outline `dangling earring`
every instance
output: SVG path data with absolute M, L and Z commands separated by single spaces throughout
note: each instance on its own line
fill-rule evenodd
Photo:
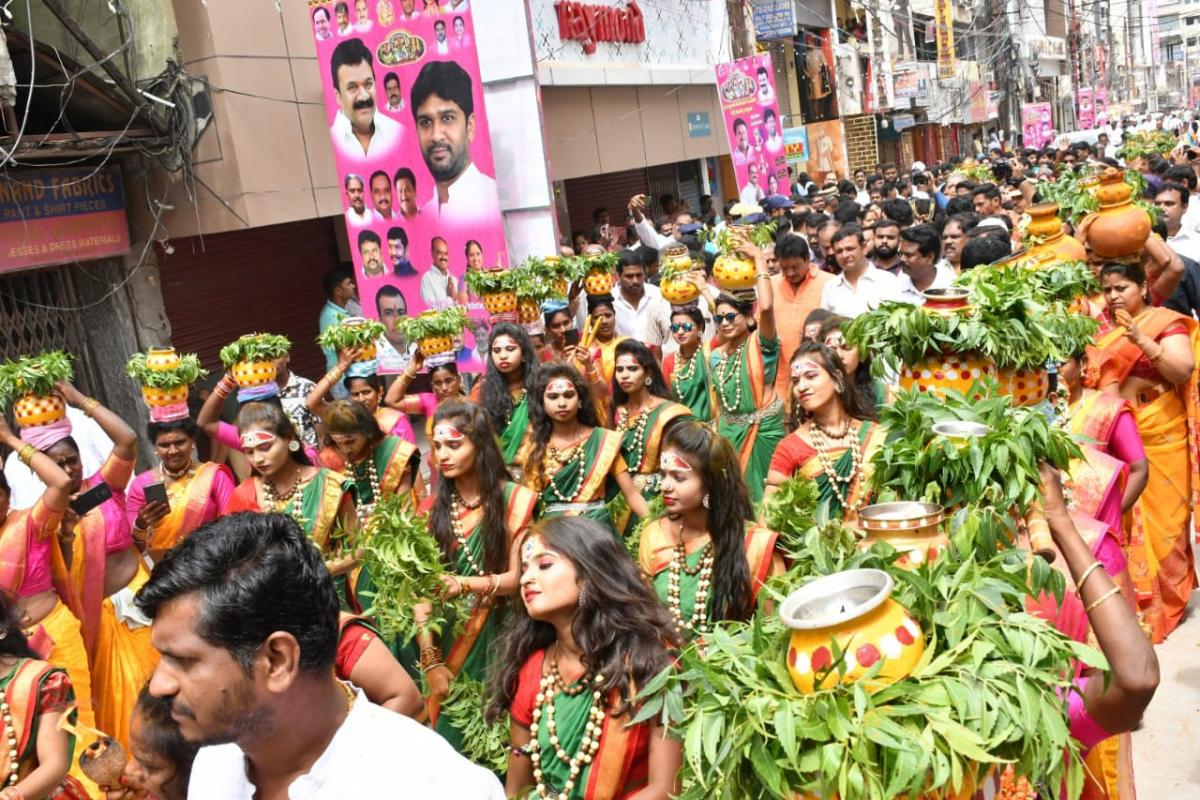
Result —
M 710 495 L 706 493 L 702 500 L 702 506 L 706 509 L 710 509 Z
M 844 393 L 845 389 L 844 383 L 840 380 L 838 380 L 835 385 L 835 390 L 836 394 L 840 395 Z
M 293 439 L 288 444 L 288 450 L 294 453 L 300 451 L 300 446 L 299 442 Z
M 648 376 L 644 381 L 644 385 L 647 387 L 651 386 L 652 381 Z
M 587 597 L 586 591 L 586 587 L 581 587 L 579 593 L 578 601 L 577 605 L 581 607 L 585 606 Z

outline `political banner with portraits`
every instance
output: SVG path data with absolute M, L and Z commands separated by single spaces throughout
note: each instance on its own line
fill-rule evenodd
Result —
M 787 166 L 783 128 L 780 120 L 770 53 L 764 53 L 731 62 L 718 64 L 716 68 L 717 86 L 737 182 L 739 198 L 743 203 L 758 204 L 770 194 L 787 194 Z
M 509 266 L 469 0 L 308 0 L 333 150 L 363 313 L 382 320 L 397 351 L 405 345 L 393 327 L 400 316 L 466 303 L 465 269 Z M 381 371 L 394 371 L 397 352 L 381 349 Z M 469 359 L 469 340 L 461 352 Z

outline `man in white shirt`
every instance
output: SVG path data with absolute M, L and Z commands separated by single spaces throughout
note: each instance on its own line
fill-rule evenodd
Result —
M 748 126 L 744 119 L 736 118 L 733 124 L 734 139 L 735 145 L 731 156 L 735 166 L 745 164 L 754 160 L 755 154 L 750 144 Z
M 389 72 L 385 75 L 383 83 L 387 104 L 384 109 L 389 112 L 396 113 L 404 109 L 404 102 L 401 87 L 401 83 L 398 74 L 394 72 Z
M 400 217 L 407 221 L 412 221 L 422 213 L 417 200 L 416 177 L 412 170 L 407 167 L 400 167 L 394 175 L 394 185 Z
M 153 620 L 152 643 L 162 656 L 149 683 L 150 693 L 166 701 L 184 739 L 202 745 L 192 767 L 188 797 L 239 800 L 267 797 L 295 800 L 349 800 L 365 796 L 497 800 L 505 796 L 495 776 L 457 754 L 443 738 L 414 721 L 372 703 L 364 694 L 333 675 L 339 637 L 337 592 L 322 557 L 295 522 L 283 514 L 241 514 L 220 519 L 189 536 L 156 565 L 154 574 L 137 596 L 138 607 Z
M 671 245 L 680 243 L 680 226 L 695 224 L 695 220 L 692 214 L 686 211 L 677 211 L 671 221 L 671 235 L 665 236 L 657 231 L 652 222 L 645 214 L 646 206 L 648 201 L 646 195 L 640 193 L 629 200 L 628 209 L 634 221 L 634 228 L 641 243 L 657 251 Z
M 901 273 L 900 277 L 904 301 L 924 305 L 924 292 L 931 289 L 949 288 L 957 277 L 953 269 L 940 260 L 940 239 L 935 228 L 930 225 L 919 225 L 901 231 L 899 244 Z
M 757 99 L 759 104 L 765 106 L 773 105 L 775 101 L 775 93 L 770 81 L 768 70 L 763 65 L 757 68 L 756 76 L 758 87 L 758 92 Z
M 741 203 L 748 205 L 759 205 L 765 197 L 765 193 L 758 181 L 759 174 L 757 164 L 751 163 L 748 167 L 747 181 L 740 192 L 739 199 Z
M 331 72 L 336 95 L 341 106 L 330 128 L 331 139 L 344 157 L 360 162 L 395 154 L 402 136 L 402 128 L 400 123 L 384 114 L 376 114 L 376 89 L 372 55 L 361 39 L 352 38 L 338 44 L 331 57 Z
M 905 300 L 898 277 L 871 265 L 866 256 L 864 236 L 860 226 L 849 224 L 841 227 L 833 235 L 831 241 L 832 254 L 843 271 L 827 284 L 822 292 L 821 307 L 841 316 L 852 319 L 877 307 L 884 302 Z
M 353 26 L 350 21 L 349 8 L 347 2 L 338 2 L 335 6 L 335 15 L 337 23 L 337 34 L 341 37 L 345 37 L 353 32 Z
M 379 216 L 375 210 L 367 208 L 365 201 L 365 187 L 363 177 L 352 173 L 344 177 L 344 187 L 347 197 L 348 207 L 345 213 L 348 224 L 354 227 L 363 227 L 380 220 Z
M 449 43 L 447 37 L 446 24 L 444 20 L 440 19 L 434 23 L 435 41 L 435 50 L 437 55 L 449 55 Z
M 764 114 L 764 124 L 766 128 L 767 136 L 765 144 L 767 150 L 771 152 L 778 152 L 782 150 L 784 146 L 784 141 L 779 126 L 778 116 L 774 109 L 767 109 Z
M 428 308 L 444 308 L 457 301 L 460 292 L 458 281 L 449 271 L 449 248 L 445 239 L 439 236 L 431 241 L 431 251 L 432 265 L 422 278 L 420 286 L 420 293 L 422 300 Z
M 356 32 L 363 34 L 369 33 L 373 26 L 373 23 L 369 15 L 367 0 L 355 0 L 356 17 L 355 28 Z
M 1200 233 L 1183 228 L 1182 221 L 1189 204 L 1189 194 L 1186 186 L 1178 183 L 1169 182 L 1163 184 L 1158 190 L 1154 199 L 1155 204 L 1160 210 L 1169 235 L 1167 241 L 1168 245 L 1180 255 L 1200 262 Z
M 66 416 L 71 425 L 71 435 L 79 449 L 83 475 L 96 474 L 112 451 L 113 442 L 95 421 L 73 406 L 67 405 Z M 46 486 L 28 466 L 18 458 L 18 451 L 10 451 L 4 463 L 4 475 L 9 485 L 9 507 L 13 510 L 31 509 L 45 492 Z
M 381 221 L 391 221 L 399 217 L 393 207 L 392 181 L 384 170 L 378 170 L 370 176 L 370 188 L 374 209 Z
M 646 272 L 641 251 L 624 250 L 619 254 L 621 260 L 617 267 L 619 284 L 612 290 L 617 334 L 631 337 L 661 352 L 667 343 L 674 343 L 669 330 L 671 313 L 669 304 L 662 298 L 659 288 L 646 282 Z
M 331 20 L 329 10 L 323 6 L 318 6 L 312 15 L 315 37 L 317 41 L 325 41 L 331 38 L 333 34 L 330 24 Z
M 444 223 L 467 225 L 499 219 L 500 213 L 496 183 L 492 177 L 483 174 L 472 162 L 470 147 L 475 135 L 476 122 L 473 107 L 472 81 L 468 73 L 456 62 L 432 61 L 425 64 L 412 86 L 410 103 L 424 160 L 435 181 L 435 193 L 422 209 Z

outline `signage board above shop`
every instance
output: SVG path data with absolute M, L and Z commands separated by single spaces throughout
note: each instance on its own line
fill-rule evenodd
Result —
M 793 0 L 752 0 L 752 12 L 756 38 L 761 41 L 786 38 L 790 39 L 795 36 L 797 27 L 795 6 Z
M 130 241 L 120 171 L 114 164 L 99 169 L 84 167 L 13 170 L 0 179 L 0 272 L 118 256 L 130 251 Z
M 613 7 L 561 0 L 554 5 L 557 14 L 560 38 L 564 41 L 579 41 L 585 54 L 591 55 L 597 51 L 596 42 L 643 43 L 646 37 L 644 16 L 636 0 L 629 0 L 624 7 Z

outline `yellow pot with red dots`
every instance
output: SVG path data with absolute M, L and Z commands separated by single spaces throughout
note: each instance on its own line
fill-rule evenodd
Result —
M 269 360 L 261 361 L 244 361 L 235 363 L 230 372 L 239 387 L 244 388 L 249 388 L 266 385 L 276 380 L 277 370 L 275 361 Z
M 787 655 L 787 668 L 796 687 L 802 693 L 809 693 L 844 683 L 856 682 L 882 662 L 877 675 L 867 684 L 873 688 L 902 679 L 913 670 L 924 652 L 925 644 L 921 628 L 905 608 L 890 598 L 895 582 L 885 571 L 870 569 L 854 569 L 818 578 L 790 594 L 781 605 L 779 613 L 785 625 L 792 629 Z
M 146 358 L 146 369 L 153 371 L 168 371 L 179 367 L 182 362 L 175 348 L 171 347 L 152 347 L 147 351 Z
M 516 313 L 518 306 L 517 294 L 513 291 L 483 292 L 482 300 L 485 307 L 492 316 L 510 315 Z
M 518 320 L 523 324 L 533 324 L 538 322 L 541 317 L 541 308 L 537 301 L 529 298 L 520 298 L 518 302 Z
M 611 271 L 603 267 L 594 267 L 586 273 L 584 280 L 584 287 L 587 294 L 593 296 L 602 296 L 611 294 L 614 282 L 614 277 Z
M 454 349 L 454 345 L 452 337 L 446 336 L 432 336 L 423 338 L 418 342 L 418 346 L 422 355 L 428 358 L 446 353 Z
M 865 550 L 878 541 L 886 542 L 901 553 L 896 564 L 907 569 L 914 569 L 924 563 L 937 560 L 949 545 L 949 539 L 942 527 L 945 517 L 945 510 L 939 504 L 903 501 L 870 505 L 860 509 L 857 523 L 866 535 L 859 545 Z
M 163 388 L 143 386 L 141 392 L 147 407 L 158 408 L 174 406 L 187 402 L 189 391 L 188 385 L 184 384 L 175 387 Z
M 23 395 L 15 400 L 13 407 L 14 419 L 20 427 L 32 427 L 52 424 L 64 418 L 66 414 L 66 406 L 63 400 L 56 395 L 36 395 L 31 393 Z
M 985 378 L 996 378 L 996 368 L 993 362 L 974 353 L 961 354 L 957 353 L 941 353 L 929 357 L 919 362 L 903 365 L 900 374 L 900 385 L 907 390 L 915 386 L 922 392 L 931 392 L 942 395 L 948 390 L 955 390 L 965 395 L 975 381 Z
M 999 368 L 997 372 L 997 379 L 1001 393 L 1010 396 L 1014 405 L 1019 406 L 1031 406 L 1042 402 L 1049 394 L 1049 376 L 1046 369 L 1015 369 Z
M 754 261 L 739 254 L 719 256 L 714 263 L 713 278 L 720 288 L 728 292 L 736 292 L 754 288 L 756 283 L 756 266 Z

